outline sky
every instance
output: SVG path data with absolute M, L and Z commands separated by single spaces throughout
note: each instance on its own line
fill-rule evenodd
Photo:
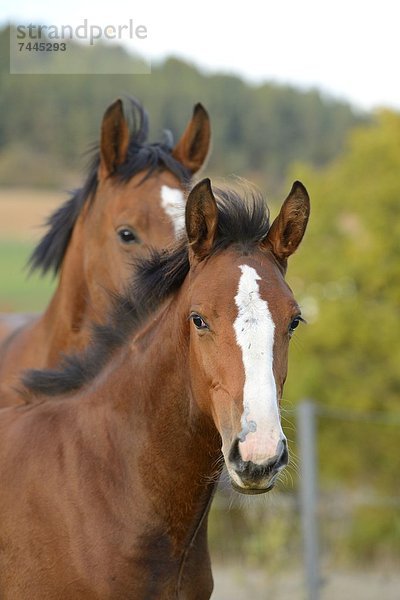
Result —
M 208 72 L 220 71 L 237 74 L 250 82 L 259 83 L 266 81 L 291 84 L 304 88 L 316 87 L 334 97 L 350 101 L 354 106 L 367 110 L 382 106 L 400 109 L 399 54 L 400 0 L 285 0 L 250 0 L 236 3 L 232 0 L 203 0 L 189 3 L 176 0 L 146 0 L 142 3 L 122 0 L 115 0 L 102 5 L 81 0 L 70 0 L 62 5 L 42 0 L 2 0 L 0 10 L 0 24 L 10 21 L 21 23 L 65 24 L 78 25 L 85 18 L 91 23 L 101 26 L 123 24 L 132 19 L 134 25 L 146 25 L 148 38 L 132 43 L 135 47 L 151 57 L 154 63 L 170 55 L 186 59 Z

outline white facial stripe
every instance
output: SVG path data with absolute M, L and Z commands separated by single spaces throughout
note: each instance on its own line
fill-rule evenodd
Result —
M 185 201 L 183 193 L 179 188 L 171 188 L 165 185 L 161 186 L 161 205 L 165 212 L 171 219 L 173 225 L 176 239 L 181 234 L 185 226 Z
M 251 460 L 255 462 L 262 462 L 274 455 L 279 441 L 283 437 L 278 410 L 276 386 L 273 374 L 273 351 L 275 326 L 267 302 L 260 297 L 258 281 L 260 277 L 255 269 L 247 265 L 240 265 L 241 275 L 235 302 L 238 309 L 238 315 L 234 323 L 234 328 L 237 342 L 242 351 L 245 379 L 243 394 L 243 413 L 241 419 L 242 430 L 239 435 L 241 453 L 244 460 Z

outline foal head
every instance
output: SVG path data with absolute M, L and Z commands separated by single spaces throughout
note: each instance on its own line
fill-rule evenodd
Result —
M 107 108 L 102 121 L 100 144 L 84 186 L 49 219 L 50 229 L 33 254 L 31 260 L 32 267 L 46 271 L 52 269 L 57 272 L 63 264 L 67 251 L 74 266 L 71 270 L 76 281 L 77 265 L 82 264 L 85 278 L 92 302 L 98 296 L 104 297 L 104 290 L 120 291 L 131 271 L 132 259 L 146 253 L 150 247 L 161 248 L 169 244 L 184 228 L 184 212 L 185 204 L 183 192 L 193 175 L 204 163 L 209 148 L 210 128 L 208 114 L 200 104 L 196 105 L 191 119 L 178 143 L 174 147 L 167 131 L 165 142 L 149 144 L 147 140 L 149 126 L 147 114 L 139 103 L 129 98 L 124 111 L 122 101 L 118 99 Z
M 211 415 L 222 439 L 222 451 L 233 486 L 243 493 L 262 493 L 272 488 L 278 474 L 288 463 L 287 442 L 281 427 L 279 406 L 287 373 L 288 351 L 291 336 L 302 319 L 300 309 L 284 279 L 288 257 L 297 249 L 305 231 L 309 214 L 309 197 L 302 183 L 296 182 L 273 224 L 269 228 L 267 208 L 263 208 L 259 198 L 252 198 L 245 212 L 238 210 L 242 199 L 225 193 L 215 199 L 208 180 L 204 180 L 195 187 L 189 196 L 186 211 L 186 225 L 189 241 L 190 278 L 188 315 L 190 319 L 190 375 L 193 396 L 201 409 Z
M 164 325 L 173 329 L 167 340 L 177 349 L 177 355 L 171 354 L 171 347 L 164 339 L 158 350 L 158 361 L 154 362 L 154 353 L 149 352 L 151 360 L 148 366 L 152 382 L 157 381 L 152 370 L 167 356 L 168 369 L 159 386 L 151 385 L 151 392 L 157 396 L 154 402 L 164 400 L 160 388 L 170 383 L 169 375 L 179 388 L 185 401 L 189 391 L 190 411 L 183 411 L 181 402 L 168 404 L 168 412 L 175 410 L 183 421 L 189 413 L 195 423 L 213 423 L 211 429 L 202 426 L 198 432 L 202 436 L 213 430 L 211 438 L 215 442 L 215 426 L 222 438 L 222 451 L 234 487 L 244 493 L 262 493 L 272 488 L 279 473 L 288 464 L 288 451 L 280 420 L 280 403 L 287 372 L 289 341 L 302 318 L 299 307 L 284 279 L 288 259 L 301 242 L 309 218 L 309 197 L 303 185 L 296 181 L 279 214 L 270 227 L 268 209 L 262 197 L 253 193 L 247 200 L 237 193 L 218 191 L 215 199 L 208 178 L 193 188 L 186 203 L 186 234 L 175 247 L 156 253 L 138 262 L 134 281 L 126 295 L 119 298 L 107 326 L 96 326 L 92 344 L 83 355 L 67 356 L 60 370 L 27 373 L 23 381 L 31 393 L 55 396 L 79 389 L 96 377 L 115 351 L 139 330 L 150 314 L 166 299 L 171 299 L 162 310 L 169 310 L 177 319 L 152 319 L 152 328 Z M 152 343 L 161 344 L 151 327 Z

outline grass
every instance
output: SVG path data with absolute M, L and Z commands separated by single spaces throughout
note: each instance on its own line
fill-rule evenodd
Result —
M 29 276 L 25 265 L 35 245 L 43 234 L 44 230 L 41 226 L 49 215 L 67 198 L 67 194 L 44 190 L 0 187 L 0 312 L 33 312 L 43 310 L 54 290 L 55 282 L 49 277 L 43 278 L 36 274 Z
M 43 224 L 51 213 L 63 202 L 69 197 L 66 193 L 49 192 L 48 190 L 37 190 L 13 188 L 4 188 L 0 187 L 0 239 L 12 239 L 19 240 L 23 242 L 33 242 L 38 241 L 43 234 Z
M 0 311 L 5 312 L 33 312 L 42 310 L 47 304 L 55 286 L 55 282 L 49 277 L 41 277 L 36 274 L 29 276 L 25 265 L 30 254 L 35 244 L 14 240 L 0 240 Z

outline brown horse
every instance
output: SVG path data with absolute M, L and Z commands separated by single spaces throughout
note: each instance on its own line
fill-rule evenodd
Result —
M 14 328 L 0 349 L 0 387 L 3 406 L 20 401 L 13 389 L 22 369 L 53 367 L 60 361 L 60 354 L 84 348 L 89 341 L 92 321 L 100 322 L 104 320 L 110 305 L 110 293 L 121 291 L 129 272 L 132 259 L 148 251 L 148 247 L 164 248 L 184 228 L 184 200 L 183 191 L 192 176 L 202 165 L 209 149 L 210 127 L 207 113 L 199 103 L 195 106 L 193 116 L 182 137 L 174 148 L 169 143 L 147 144 L 148 122 L 146 113 L 136 101 L 129 99 L 129 112 L 125 118 L 121 99 L 114 102 L 106 111 L 102 122 L 100 148 L 94 159 L 83 188 L 49 218 L 49 230 L 32 255 L 31 266 L 46 271 L 60 272 L 59 285 L 45 313 L 39 317 L 26 319 L 27 325 L 15 329 L 15 316 L 7 320 L 0 329 L 4 334 Z M 133 121 L 133 131 L 129 132 L 127 116 Z
M 39 396 L 32 405 L 5 408 L 0 411 L 0 594 L 3 600 L 18 598 L 41 599 L 207 599 L 212 592 L 212 578 L 207 543 L 207 515 L 223 456 L 234 488 L 249 495 L 270 490 L 288 461 L 287 443 L 280 424 L 279 404 L 286 375 L 289 341 L 302 316 L 284 276 L 288 257 L 295 251 L 304 234 L 309 214 L 309 198 L 303 185 L 296 181 L 271 228 L 264 198 L 254 194 L 245 199 L 236 192 L 218 191 L 214 197 L 209 180 L 203 180 L 190 193 L 186 207 L 186 236 L 171 249 L 140 260 L 136 276 L 127 293 L 117 299 L 108 325 L 97 326 L 94 342 L 83 354 L 68 358 L 60 370 L 32 372 L 25 377 L 26 394 Z

